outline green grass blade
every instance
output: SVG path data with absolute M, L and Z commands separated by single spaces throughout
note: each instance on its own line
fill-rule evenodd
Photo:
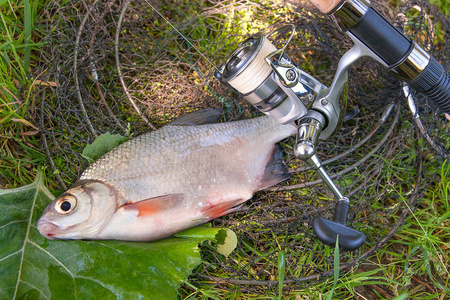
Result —
M 393 300 L 405 300 L 409 298 L 409 294 L 408 293 L 404 293 L 400 295 Z
M 11 44 L 11 48 L 14 58 L 17 62 L 21 62 L 21 60 L 19 56 L 16 51 L 15 44 L 12 37 L 7 25 L 4 14 L 0 12 L 0 17 L 2 21 L 3 27 L 4 25 L 5 35 L 5 40 L 7 39 Z M 20 72 L 20 74 L 15 74 L 16 77 L 24 77 L 26 73 L 21 63 L 18 63 L 18 66 L 17 66 Z
M 331 300 L 333 296 L 335 288 L 336 288 L 340 272 L 339 268 L 340 258 L 339 243 L 338 238 L 339 240 L 339 234 L 336 239 L 336 244 L 334 254 L 334 273 L 333 286 L 326 299 L 327 300 Z
M 416 245 L 408 254 L 405 259 L 404 268 L 404 274 L 405 280 L 408 274 L 408 270 L 410 257 L 414 254 L 414 252 L 422 246 L 420 245 Z
M 24 66 L 26 70 L 28 70 L 30 65 L 31 49 L 31 45 L 29 44 L 31 41 L 32 25 L 32 21 L 31 6 L 29 0 L 24 0 L 24 34 L 25 34 L 24 38 L 25 50 L 24 56 L 25 61 Z
M 282 298 L 282 293 L 284 280 L 286 264 L 285 259 L 285 255 L 284 251 L 279 251 L 278 254 L 278 299 L 281 300 Z
M 430 265 L 432 262 L 428 254 L 428 250 L 426 247 L 422 247 L 422 253 L 425 264 L 425 268 L 428 274 L 428 275 L 432 280 L 434 284 L 438 287 L 443 290 L 447 290 L 447 288 L 441 285 L 435 278 L 431 269 L 431 265 Z

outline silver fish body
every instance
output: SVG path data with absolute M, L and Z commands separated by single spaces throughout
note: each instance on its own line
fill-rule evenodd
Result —
M 158 130 L 141 135 L 122 144 L 99 159 L 86 169 L 73 187 L 49 204 L 38 223 L 41 234 L 51 239 L 110 239 L 144 241 L 156 240 L 197 225 L 236 210 L 239 205 L 252 197 L 256 191 L 275 184 L 286 179 L 289 175 L 275 146 L 278 141 L 295 134 L 296 130 L 295 125 L 280 125 L 267 116 L 252 119 L 225 123 L 198 125 L 185 125 L 169 124 Z

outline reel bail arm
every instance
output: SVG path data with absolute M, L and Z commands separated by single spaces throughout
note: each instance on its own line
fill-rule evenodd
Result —
M 319 112 L 311 110 L 300 120 L 300 124 L 298 128 L 297 141 L 294 150 L 296 157 L 304 161 L 310 166 L 315 169 L 323 181 L 332 192 L 337 201 L 335 208 L 334 216 L 333 220 L 328 220 L 319 216 L 315 217 L 312 222 L 313 231 L 320 241 L 327 245 L 331 246 L 335 245 L 338 234 L 339 236 L 339 247 L 343 250 L 354 250 L 361 247 L 365 240 L 365 234 L 347 226 L 347 217 L 349 210 L 349 199 L 342 194 L 324 169 L 316 152 L 316 148 L 322 128 L 325 122 L 324 116 Z

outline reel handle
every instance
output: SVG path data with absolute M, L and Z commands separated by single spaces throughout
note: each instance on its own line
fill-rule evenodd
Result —
M 332 192 L 337 200 L 333 220 L 328 220 L 321 217 L 315 217 L 312 222 L 313 232 L 321 242 L 332 247 L 336 242 L 337 236 L 339 236 L 339 247 L 343 250 L 354 250 L 362 246 L 365 240 L 365 234 L 347 226 L 347 218 L 349 210 L 349 199 L 343 196 L 326 172 L 321 163 L 316 152 L 316 147 L 321 131 L 325 119 L 321 113 L 311 110 L 306 116 L 301 118 L 297 136 L 297 143 L 294 151 L 296 156 L 315 169 L 323 181 Z

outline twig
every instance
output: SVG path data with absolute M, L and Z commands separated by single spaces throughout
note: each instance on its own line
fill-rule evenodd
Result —
M 94 82 L 99 95 L 101 100 L 105 107 L 105 108 L 110 116 L 115 122 L 120 129 L 125 133 L 126 133 L 126 129 L 125 128 L 120 122 L 111 110 L 101 90 L 101 88 L 99 83 L 96 79 Z
M 75 79 L 76 92 L 77 96 L 84 118 L 87 123 L 89 129 L 95 138 L 98 136 L 93 126 L 90 121 L 83 102 L 81 93 L 80 88 L 78 74 L 78 62 L 77 58 L 79 50 L 79 44 L 82 32 L 92 9 L 93 9 L 99 0 L 96 0 L 90 7 L 88 11 L 85 15 L 81 23 L 76 36 L 74 56 L 74 62 L 73 66 Z
M 44 125 L 44 115 L 45 105 L 44 107 L 45 101 L 45 91 L 44 89 L 44 94 L 41 101 L 41 105 L 40 120 L 39 124 L 41 135 L 42 140 L 44 149 L 51 168 L 56 177 L 57 180 L 59 185 L 63 190 L 67 190 L 67 187 L 61 177 L 55 165 L 50 153 L 46 136 L 47 132 Z
M 130 0 L 127 0 L 124 5 L 120 14 L 117 26 L 117 29 L 115 37 L 115 45 L 114 43 L 115 51 L 115 56 L 117 69 L 119 78 L 123 89 L 128 99 L 132 105 L 133 107 L 139 115 L 145 122 L 147 125 L 153 129 L 155 129 L 154 125 L 150 123 L 150 122 L 147 117 L 143 114 L 142 113 L 140 109 L 132 98 L 124 81 L 122 73 L 121 68 L 119 57 L 119 37 L 124 16 L 130 2 Z
M 414 276 L 411 276 L 411 280 L 412 279 L 418 283 L 427 287 L 431 292 L 431 293 L 436 294 L 437 292 L 436 290 L 432 288 L 429 284 L 420 280 Z
M 208 275 L 203 275 L 199 274 L 198 277 L 205 280 L 213 281 L 217 283 L 226 283 L 234 285 L 246 285 L 265 286 L 269 285 L 272 286 L 276 286 L 279 284 L 279 280 L 247 280 L 228 278 L 224 278 L 216 277 Z M 292 284 L 298 284 L 304 282 L 313 281 L 317 281 L 321 279 L 326 278 L 334 274 L 334 270 L 329 270 L 322 273 L 303 277 L 297 278 L 286 279 L 283 283 L 287 285 Z M 339 266 L 339 271 L 344 271 L 348 269 L 352 266 L 352 263 L 347 263 Z
M 377 285 L 373 284 L 367 286 L 375 290 L 379 293 L 384 297 L 389 299 L 393 299 L 394 297 L 387 291 L 383 288 Z
M 91 54 L 89 56 L 90 60 L 92 77 L 94 84 L 99 95 L 102 103 L 107 111 L 109 115 L 114 121 L 118 127 L 122 130 L 123 133 L 126 133 L 126 129 L 112 112 L 107 102 L 101 89 L 100 84 L 98 81 L 98 76 L 95 63 L 93 58 Z M 90 47 L 92 54 L 94 51 L 95 37 L 99 29 L 99 24 L 98 21 L 91 34 Z M 108 1 L 107 5 L 108 9 L 104 9 L 102 13 L 98 18 L 99 20 L 103 19 L 107 12 L 110 10 L 112 3 Z

